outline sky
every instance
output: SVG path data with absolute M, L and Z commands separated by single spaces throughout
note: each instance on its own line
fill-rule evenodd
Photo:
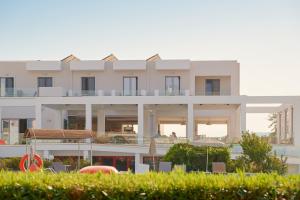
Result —
M 240 63 L 241 83 L 241 94 L 248 95 L 300 95 L 300 0 L 254 0 L 250 1 L 232 0 L 154 0 L 150 1 L 138 0 L 117 1 L 113 0 L 106 1 L 92 0 L 81 1 L 67 0 L 0 0 L 0 60 L 58 60 L 72 54 L 82 59 L 101 59 L 112 52 L 120 59 L 145 59 L 158 52 L 162 58 L 169 59 L 216 60 L 236 60 Z

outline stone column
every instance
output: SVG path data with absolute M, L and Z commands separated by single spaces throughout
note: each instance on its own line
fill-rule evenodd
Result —
M 144 128 L 144 104 L 138 104 L 138 128 L 137 141 L 139 145 L 142 145 L 143 144 Z
M 38 102 L 35 106 L 35 128 L 38 129 L 42 128 L 42 105 L 39 103 Z
M 100 109 L 97 112 L 97 136 L 100 136 L 101 134 L 105 134 L 105 111 Z
M 189 141 L 193 141 L 194 133 L 194 110 L 193 106 L 194 108 L 193 104 L 188 104 L 188 111 L 187 115 L 188 113 L 187 122 L 187 137 Z
M 88 130 L 92 130 L 92 105 L 90 104 L 85 104 L 85 129 Z

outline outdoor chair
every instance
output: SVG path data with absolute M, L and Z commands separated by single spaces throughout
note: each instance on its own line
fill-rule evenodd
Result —
M 172 163 L 170 162 L 159 162 L 159 171 L 162 172 L 170 172 L 172 169 Z
M 68 171 L 67 166 L 68 165 L 65 165 L 61 162 L 53 162 L 52 165 L 53 170 L 58 173 L 59 172 L 67 172 Z
M 212 173 L 226 173 L 226 166 L 224 162 L 212 162 Z

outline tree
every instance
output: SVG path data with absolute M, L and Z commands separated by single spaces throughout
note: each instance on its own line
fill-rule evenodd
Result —
M 286 171 L 286 160 L 282 156 L 280 160 L 277 156 L 276 153 L 272 153 L 272 147 L 267 141 L 253 133 L 246 132 L 242 134 L 242 139 L 240 142 L 241 148 L 242 146 L 243 151 L 242 155 L 235 161 L 236 167 L 244 170 L 250 172 L 263 172 L 267 173 L 272 172 L 276 172 L 283 175 Z
M 230 156 L 229 149 L 226 147 L 213 147 L 201 146 L 201 147 L 188 144 L 180 143 L 181 144 L 176 144 L 172 146 L 162 160 L 172 162 L 172 165 L 179 164 L 185 164 L 186 166 L 187 171 L 204 171 L 206 170 L 207 154 L 207 148 L 208 150 L 208 170 L 211 170 L 212 164 L 212 162 L 226 162 L 226 166 L 230 161 Z

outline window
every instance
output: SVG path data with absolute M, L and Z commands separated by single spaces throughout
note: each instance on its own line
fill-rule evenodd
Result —
M 218 79 L 206 79 L 205 92 L 206 95 L 215 96 L 219 96 L 220 94 L 220 80 Z
M 123 95 L 126 96 L 136 96 L 137 94 L 138 86 L 137 82 L 138 78 L 136 77 L 123 77 Z
M 12 77 L 4 77 L 0 78 L 1 97 L 2 96 L 13 96 L 14 94 L 14 78 Z
M 51 77 L 38 77 L 38 87 L 53 87 L 53 78 Z
M 2 125 L 1 130 L 2 132 L 1 139 L 6 141 L 7 144 L 11 143 L 10 142 L 10 120 L 2 120 Z
M 178 76 L 166 76 L 165 79 L 165 91 L 166 95 L 178 95 L 180 92 L 180 77 Z
M 95 77 L 82 77 L 81 80 L 81 89 L 82 95 L 88 96 L 92 96 L 95 95 Z

